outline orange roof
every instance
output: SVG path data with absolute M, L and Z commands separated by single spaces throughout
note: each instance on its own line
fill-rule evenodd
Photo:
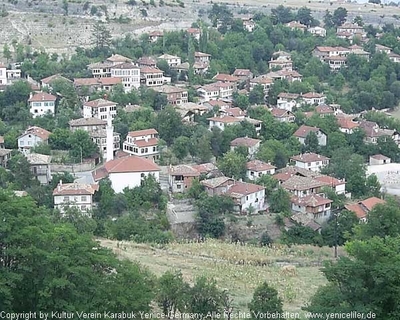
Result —
M 301 95 L 303 96 L 301 97 L 306 98 L 310 98 L 308 99 L 315 98 L 322 98 L 323 96 L 323 94 L 313 92 L 309 92 Z
M 29 98 L 28 102 L 32 102 L 47 101 L 54 101 L 58 98 L 57 97 L 48 93 L 44 92 L 40 92 L 33 95 L 33 96 Z
M 151 138 L 147 140 L 147 141 L 143 139 L 144 140 L 135 140 L 134 143 L 137 147 L 141 148 L 151 146 L 155 146 L 157 145 L 159 140 L 156 138 Z
M 377 205 L 378 204 L 382 204 L 386 203 L 385 200 L 376 197 L 373 197 L 366 199 L 359 203 L 366 207 L 369 211 L 373 209 L 373 207 Z
M 61 196 L 68 195 L 92 195 L 97 191 L 98 191 L 99 186 L 97 185 L 73 183 L 69 183 L 65 184 L 60 184 L 53 190 L 53 194 L 54 196 L 61 195 Z
M 353 129 L 360 126 L 359 125 L 359 124 L 351 119 L 350 118 L 338 117 L 337 120 L 337 122 L 340 128 L 347 129 Z
M 329 158 L 315 153 L 306 153 L 298 155 L 297 155 L 290 158 L 296 161 L 308 163 L 309 162 L 321 161 L 325 160 L 329 160 Z
M 144 74 L 149 73 L 163 73 L 163 71 L 155 67 L 154 67 L 145 66 L 140 68 L 140 72 Z
M 240 119 L 232 116 L 220 116 L 222 117 L 217 117 L 207 118 L 207 120 L 216 122 L 229 123 L 241 122 L 244 119 Z
M 194 168 L 188 165 L 175 165 L 177 166 L 170 167 L 169 170 L 169 174 L 173 176 L 181 175 L 183 176 L 190 177 L 195 177 L 200 176 L 200 172 L 198 171 Z
M 157 164 L 150 160 L 143 158 L 135 156 L 130 156 L 128 157 L 124 157 L 106 162 L 104 167 L 108 174 L 113 173 L 121 173 L 140 172 L 157 171 L 161 171 Z
M 310 132 L 315 132 L 315 133 L 319 131 L 320 129 L 316 127 L 312 127 L 304 125 L 302 125 L 293 135 L 297 137 L 304 138 L 306 138 Z
M 122 83 L 122 79 L 121 78 L 111 77 L 103 77 L 98 79 L 101 84 L 104 85 L 113 85 L 117 84 Z
M 158 134 L 157 130 L 156 130 L 152 128 L 151 129 L 147 129 L 143 130 L 132 131 L 128 133 L 128 136 L 133 137 L 138 137 L 142 136 Z
M 224 74 L 220 73 L 222 74 L 218 74 L 212 78 L 215 80 L 220 81 L 232 82 L 236 82 L 239 81 L 239 78 L 235 76 L 227 74 Z
M 268 163 L 258 160 L 255 160 L 247 162 L 246 167 L 248 170 L 257 171 L 255 172 L 265 171 L 277 168 L 269 163 Z
M 43 140 L 47 140 L 51 134 L 52 133 L 42 128 L 35 126 L 27 129 L 20 137 L 22 137 L 28 134 L 36 135 L 37 136 Z
M 345 184 L 345 182 L 344 180 L 340 180 L 336 178 L 326 175 L 321 175 L 319 176 L 315 176 L 315 178 L 314 179 L 324 183 L 328 186 L 332 186 L 335 187 L 339 185 Z
M 235 181 L 233 185 L 231 185 L 231 186 L 226 193 L 227 194 L 233 196 L 239 195 L 242 196 L 248 195 L 262 190 L 265 190 L 265 187 L 258 185 L 250 183 Z
M 284 115 L 289 116 L 293 115 L 290 111 L 283 109 L 275 108 L 273 108 L 270 110 L 272 114 L 275 118 L 280 118 L 286 116 Z

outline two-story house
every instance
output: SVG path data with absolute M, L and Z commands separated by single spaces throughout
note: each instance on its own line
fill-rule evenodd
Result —
M 313 105 L 317 105 L 324 104 L 326 101 L 326 96 L 323 94 L 318 93 L 314 92 L 309 92 L 301 95 L 302 102 L 305 104 Z
M 159 41 L 158 40 L 163 38 L 163 31 L 160 31 L 157 30 L 153 31 L 148 34 L 149 38 L 149 42 L 153 42 L 152 43 Z
M 247 171 L 246 170 L 246 175 L 249 180 L 255 180 L 264 175 L 271 175 L 275 174 L 276 167 L 269 163 L 264 162 L 260 160 L 253 160 L 246 163 L 246 167 Z
M 129 132 L 123 144 L 123 151 L 129 154 L 154 160 L 156 160 L 159 158 L 158 139 L 158 132 L 154 129 L 148 129 L 144 130 L 141 130 Z
M 245 147 L 248 153 L 248 157 L 251 158 L 258 152 L 261 142 L 261 140 L 247 137 L 240 137 L 231 141 L 230 145 L 230 149 L 233 151 L 234 150 L 238 147 Z
M 169 171 L 169 184 L 170 188 L 173 193 L 184 192 L 191 187 L 192 183 L 194 179 L 200 177 L 200 172 L 191 166 L 187 165 L 178 165 L 174 166 L 170 166 Z
M 260 75 L 250 80 L 250 90 L 251 92 L 254 88 L 255 87 L 259 85 L 262 86 L 264 93 L 267 97 L 269 91 L 273 84 L 273 79 L 271 78 L 267 75 Z
M 140 86 L 141 75 L 140 68 L 136 65 L 131 62 L 127 62 L 125 63 L 121 63 L 110 67 L 111 77 L 114 78 L 120 78 L 125 92 L 129 92 L 133 89 L 138 89 Z
M 34 127 L 30 127 L 19 137 L 18 138 L 18 150 L 24 153 L 29 153 L 31 148 L 43 143 L 44 144 L 48 144 L 48 140 L 51 133 L 51 132 L 48 131 L 42 128 L 35 126 Z
M 327 32 L 325 28 L 317 26 L 315 27 L 311 27 L 307 29 L 308 32 L 315 36 L 324 37 L 326 37 Z
M 300 143 L 304 145 L 307 137 L 311 132 L 315 133 L 318 139 L 318 144 L 321 146 L 326 146 L 327 142 L 327 136 L 320 128 L 307 126 L 306 125 L 302 125 L 293 135 L 294 136 L 298 139 Z
M 339 128 L 340 132 L 348 134 L 352 134 L 356 128 L 357 129 L 359 127 L 359 123 L 355 121 L 354 122 L 354 117 L 351 116 L 337 115 L 337 121 Z
M 275 119 L 280 122 L 284 122 L 291 123 L 295 121 L 295 115 L 291 112 L 287 110 L 283 109 L 275 108 L 270 109 L 270 110 L 274 118 Z
M 238 212 L 243 213 L 248 212 L 252 210 L 254 214 L 261 210 L 265 209 L 265 189 L 263 186 L 237 181 L 233 179 L 224 177 L 211 178 L 213 179 L 202 180 L 201 183 L 205 188 L 205 190 L 210 196 L 219 195 L 226 195 L 230 197 L 234 200 L 235 204 L 234 210 Z
M 116 116 L 117 112 L 117 103 L 104 99 L 97 99 L 95 100 L 89 101 L 84 103 L 83 106 L 83 117 L 86 118 L 97 118 L 101 120 L 107 120 L 110 116 L 112 119 Z
M 297 21 L 291 21 L 291 22 L 284 24 L 293 31 L 298 30 L 302 32 L 306 32 L 304 31 L 307 30 L 307 26 Z
M 136 63 L 140 68 L 145 67 L 155 68 L 157 64 L 157 62 L 154 58 L 146 56 L 142 56 L 144 57 L 140 57 L 136 62 Z
M 211 59 L 211 55 L 206 53 L 200 52 L 195 52 L 194 56 L 195 60 L 195 62 L 207 64 L 207 65 L 209 64 Z
M 331 216 L 331 205 L 333 201 L 321 195 L 315 194 L 312 194 L 302 197 L 293 196 L 291 199 L 292 207 L 292 211 L 296 214 L 302 214 L 306 216 L 311 219 L 312 219 L 321 224 L 327 222 Z
M 290 158 L 294 163 L 295 166 L 316 172 L 320 172 L 321 169 L 326 166 L 329 165 L 329 158 L 315 153 L 306 153 L 298 155 L 297 155 Z
M 152 87 L 161 86 L 172 81 L 170 77 L 164 77 L 163 72 L 163 71 L 155 67 L 142 67 L 140 68 L 141 78 L 141 84 L 148 87 Z
M 50 164 L 51 162 L 51 156 L 47 155 L 39 154 L 35 153 L 31 153 L 26 155 L 27 161 L 29 162 L 31 171 L 36 179 L 43 185 L 46 185 L 50 183 L 52 179 Z
M 158 182 L 159 179 L 160 168 L 151 160 L 135 156 L 127 156 L 120 158 L 114 159 L 105 163 L 102 167 L 93 171 L 92 175 L 95 181 L 97 182 L 104 178 L 108 177 L 111 182 L 111 186 L 116 193 L 121 193 L 126 188 L 134 188 L 140 186 L 144 178 L 152 175 Z
M 293 68 L 293 63 L 291 59 L 291 55 L 289 53 L 282 51 L 278 51 L 273 54 L 271 59 L 269 62 L 269 68 L 272 69 L 276 69 L 287 70 L 291 71 Z
M 232 75 L 237 78 L 238 78 L 240 82 L 247 81 L 248 81 L 254 77 L 253 73 L 248 69 L 235 69 L 235 70 Z
M 188 28 L 187 31 L 188 34 L 198 41 L 200 40 L 201 32 L 202 31 L 198 28 Z
M 105 61 L 94 63 L 89 65 L 88 68 L 92 73 L 93 77 L 111 77 L 111 67 L 115 66 L 119 64 L 129 63 L 133 63 L 131 59 L 118 54 L 113 54 L 112 56 L 108 57 Z
M 48 114 L 54 115 L 55 114 L 55 110 L 57 97 L 48 93 L 44 92 L 40 92 L 33 94 L 32 92 L 28 101 L 30 110 L 30 114 L 31 112 L 33 118 L 34 118 Z
M 186 88 L 183 88 L 175 86 L 168 85 L 164 85 L 159 87 L 155 87 L 154 90 L 166 96 L 168 103 L 168 104 L 175 105 L 179 105 L 183 104 L 188 103 L 188 92 Z
M 160 56 L 159 55 L 158 59 L 163 60 L 164 60 L 168 63 L 169 67 L 175 67 L 181 64 L 181 58 L 178 56 L 176 56 L 168 54 L 164 54 Z
M 84 184 L 76 183 L 78 182 L 64 184 L 61 180 L 53 192 L 54 208 L 63 213 L 65 212 L 67 208 L 75 208 L 87 215 L 91 218 L 91 212 L 93 208 L 93 196 L 96 191 L 98 191 L 98 185 Z
M 295 94 L 282 92 L 278 95 L 277 102 L 277 108 L 280 109 L 286 110 L 290 112 L 292 112 L 294 107 L 297 107 L 296 108 L 300 106 L 299 99 L 300 95 L 299 94 Z
M 122 78 L 106 77 L 101 78 L 75 78 L 73 84 L 78 93 L 83 95 L 83 93 L 90 94 L 96 91 L 111 91 L 117 84 L 122 84 Z

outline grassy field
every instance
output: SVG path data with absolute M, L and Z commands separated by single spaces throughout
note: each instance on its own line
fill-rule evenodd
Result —
M 292 312 L 300 312 L 302 307 L 308 302 L 310 297 L 315 293 L 318 287 L 325 284 L 326 280 L 320 270 L 323 260 L 332 259 L 332 248 L 318 248 L 310 246 L 294 246 L 290 248 L 285 246 L 279 246 L 272 248 L 265 248 L 239 245 L 209 240 L 204 243 L 172 243 L 163 248 L 156 248 L 148 245 L 129 242 L 119 242 L 101 238 L 99 241 L 102 246 L 112 249 L 121 258 L 138 261 L 158 276 L 169 270 L 180 270 L 187 281 L 192 283 L 195 278 L 202 275 L 216 279 L 220 287 L 228 290 L 233 299 L 237 311 L 247 311 L 247 304 L 251 299 L 254 289 L 261 283 L 265 281 L 277 289 L 284 302 L 285 311 Z M 283 275 L 280 267 L 285 264 L 292 264 L 297 266 L 297 276 Z

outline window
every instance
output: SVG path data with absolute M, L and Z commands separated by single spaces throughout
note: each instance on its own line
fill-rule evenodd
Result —
M 155 146 L 154 148 L 153 146 L 153 152 L 157 151 Z
M 177 189 L 181 189 L 181 185 L 178 184 L 177 187 Z
M 144 153 L 144 149 L 142 147 L 141 152 L 142 153 Z
M 63 201 L 64 202 L 69 202 L 69 197 L 68 196 L 64 196 Z
M 141 177 L 142 179 L 146 176 L 145 175 L 144 173 L 141 173 Z
M 246 196 L 246 200 L 248 200 L 248 198 L 250 197 Z
M 81 200 L 82 202 L 86 202 L 87 200 L 87 196 L 81 196 Z
M 311 166 L 311 163 L 306 164 L 309 166 Z
M 86 205 L 81 205 L 81 209 L 82 211 L 86 211 Z
M 330 206 L 329 202 L 328 204 L 325 205 L 325 208 L 329 208 Z

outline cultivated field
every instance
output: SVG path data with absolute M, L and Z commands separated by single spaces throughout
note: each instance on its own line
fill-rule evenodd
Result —
M 318 287 L 325 284 L 326 280 L 320 270 L 323 260 L 332 259 L 333 250 L 329 248 L 318 248 L 310 246 L 303 246 L 264 248 L 231 244 L 208 239 L 205 243 L 173 243 L 161 248 L 152 247 L 148 245 L 100 239 L 101 245 L 111 249 L 121 258 L 138 261 L 158 276 L 171 269 L 180 269 L 187 281 L 192 282 L 197 276 L 204 275 L 215 278 L 221 288 L 227 289 L 234 300 L 235 310 L 240 311 L 247 311 L 247 305 L 251 298 L 254 290 L 261 282 L 266 281 L 276 288 L 284 301 L 285 311 L 294 312 L 300 312 L 302 307 L 316 291 Z M 282 275 L 282 265 L 291 264 L 296 266 L 297 276 Z

